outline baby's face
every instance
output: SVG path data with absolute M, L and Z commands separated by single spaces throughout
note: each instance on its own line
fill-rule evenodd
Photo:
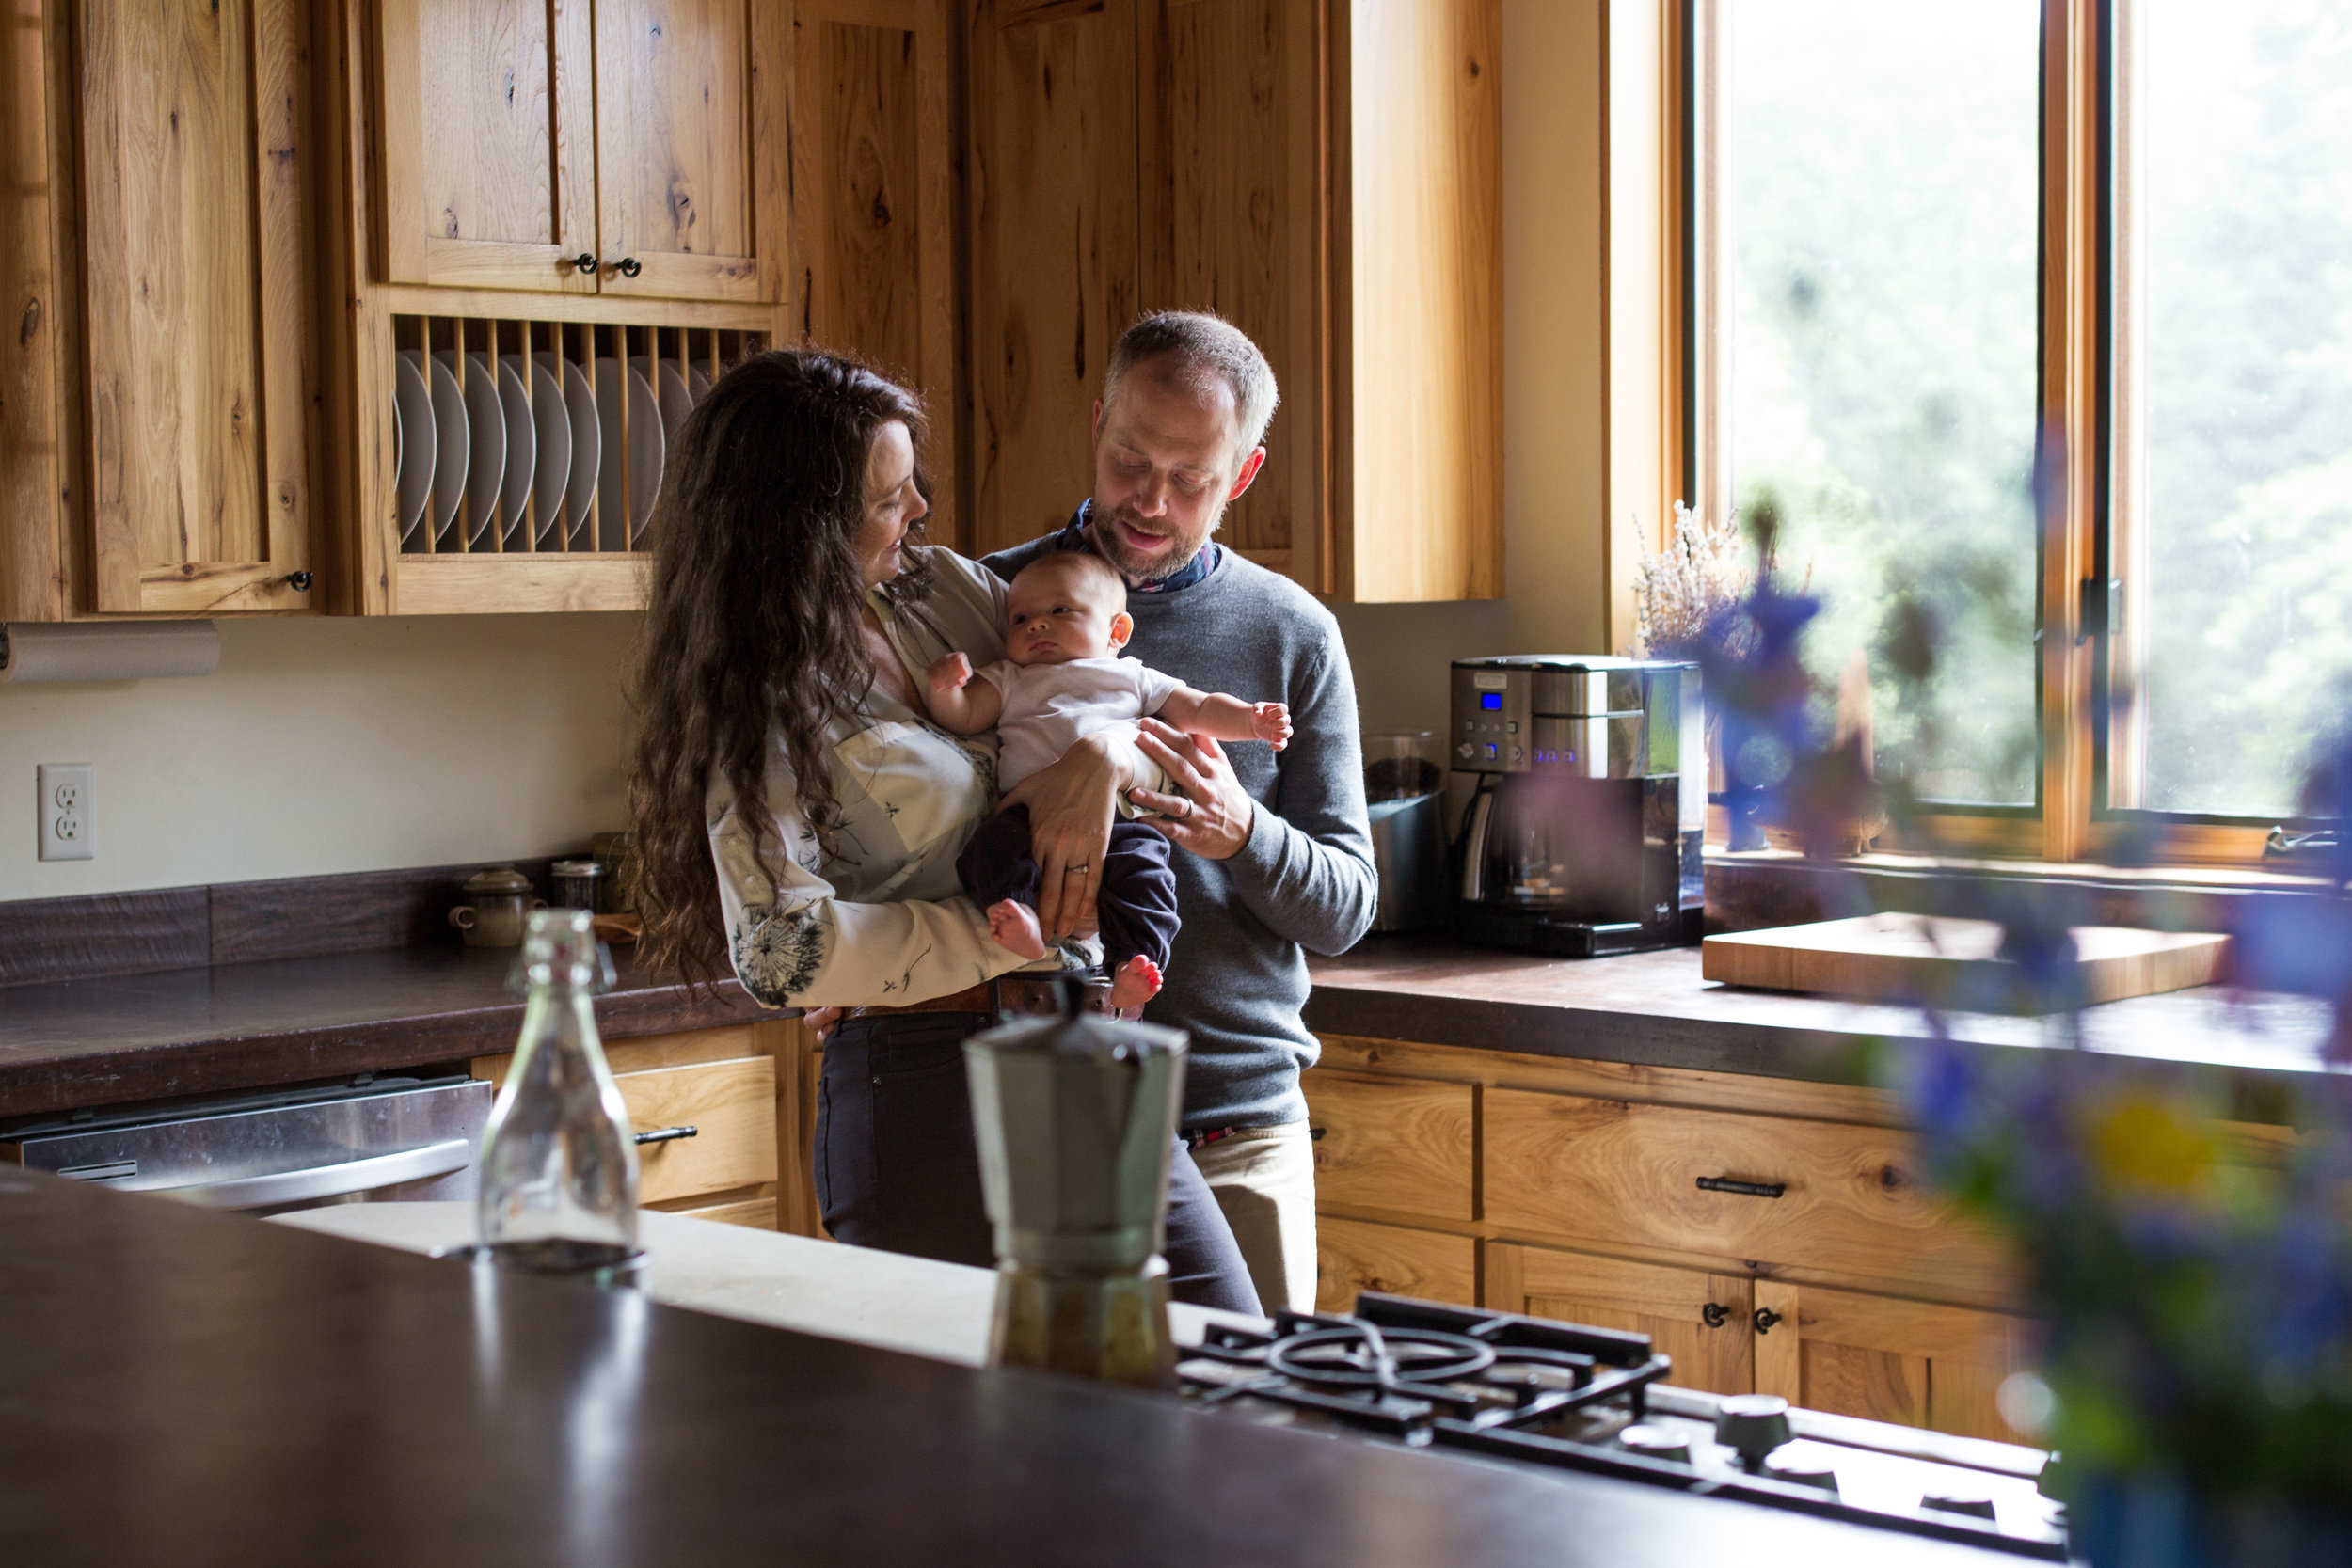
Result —
M 1025 665 L 1062 663 L 1076 659 L 1114 657 L 1126 641 L 1130 627 L 1122 603 L 1115 602 L 1100 584 L 1067 571 L 1030 569 L 1018 575 L 1008 595 L 1007 655 L 1014 663 Z

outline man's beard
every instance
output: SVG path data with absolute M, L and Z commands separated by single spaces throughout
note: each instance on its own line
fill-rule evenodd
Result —
M 1131 551 L 1117 525 L 1137 520 L 1122 508 L 1095 515 L 1091 531 L 1096 550 L 1131 581 L 1138 583 L 1163 581 L 1190 566 L 1220 526 L 1224 507 L 1219 504 L 1189 551 L 1180 543 L 1164 554 L 1148 561 L 1138 560 Z

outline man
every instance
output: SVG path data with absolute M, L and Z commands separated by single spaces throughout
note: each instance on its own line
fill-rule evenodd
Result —
M 1288 705 L 1296 731 L 1286 750 L 1190 737 L 1148 719 L 1141 749 L 1167 772 L 1170 792 L 1133 791 L 1174 845 L 1181 927 L 1166 983 L 1145 1016 L 1191 1035 L 1183 1131 L 1232 1227 L 1265 1309 L 1313 1310 L 1316 1278 L 1312 1150 L 1298 1076 L 1319 1053 L 1300 1016 L 1310 988 L 1304 952 L 1343 952 L 1369 928 L 1376 905 L 1351 669 L 1336 621 L 1310 594 L 1213 541 L 1226 506 L 1248 491 L 1266 455 L 1261 443 L 1279 396 L 1270 366 L 1246 334 L 1214 315 L 1168 311 L 1141 319 L 1114 345 L 1093 417 L 1094 492 L 1062 531 L 985 560 L 1004 578 L 1052 549 L 1092 549 L 1126 578 L 1135 629 L 1126 652 L 1191 686 Z

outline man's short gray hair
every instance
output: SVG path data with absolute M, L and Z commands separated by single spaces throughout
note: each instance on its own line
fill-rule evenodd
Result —
M 1231 388 L 1235 404 L 1238 439 L 1236 462 L 1261 444 L 1279 399 L 1275 376 L 1264 356 L 1245 332 L 1212 312 L 1169 310 L 1145 315 L 1123 332 L 1113 347 L 1105 372 L 1103 397 L 1107 409 L 1127 373 L 1137 366 L 1171 354 L 1177 357 L 1176 373 L 1194 387 L 1203 387 L 1212 378 L 1220 379 Z

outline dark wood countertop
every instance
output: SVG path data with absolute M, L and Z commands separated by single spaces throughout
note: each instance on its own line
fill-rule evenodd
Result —
M 1314 988 L 1304 1016 L 1317 1032 L 1651 1066 L 1837 1082 L 1868 1082 L 1884 1068 L 1866 1048 L 1869 1041 L 1919 1041 L 1929 1034 L 1917 1009 L 1731 988 L 1704 980 L 1697 948 L 1672 949 L 1601 959 L 1555 959 L 1469 949 L 1438 936 L 1392 935 L 1370 937 L 1345 955 L 1311 960 Z M 2224 1069 L 2257 1099 L 2283 1075 L 2322 1070 L 2318 1050 L 2332 1022 L 2325 1004 L 2293 996 L 2241 997 L 2209 987 L 2104 1005 L 2084 1013 L 2084 1045 L 2098 1053 Z M 2042 1049 L 2064 1043 L 2053 1020 L 1967 1014 L 1946 1017 L 1952 1037 L 1987 1050 Z
M 442 945 L 226 964 L 131 975 L 0 986 L 0 1117 L 446 1063 L 510 1047 L 521 1012 L 504 988 L 513 952 Z M 1592 960 L 1560 960 L 1477 951 L 1425 935 L 1372 937 L 1344 956 L 1315 959 L 1307 1022 L 1323 1033 L 1714 1071 L 1859 1084 L 1884 1075 L 1867 1042 L 1923 1039 L 1922 1018 L 1912 1009 L 1726 988 L 1703 981 L 1695 948 Z M 2086 1014 L 2086 1043 L 2106 1053 L 2210 1066 L 2230 1071 L 2254 1102 L 2284 1075 L 2315 1071 L 2330 1019 L 2323 1004 L 2281 996 L 2242 1001 L 2207 988 L 2104 1006 Z M 732 981 L 699 998 L 637 973 L 624 950 L 619 986 L 596 1004 L 600 1027 L 612 1038 L 728 1024 L 766 1016 Z M 2031 1019 L 1961 1014 L 1948 1020 L 1954 1037 L 1994 1051 L 2056 1045 L 2052 1024 Z
M 153 973 L 0 986 L 0 1116 L 45 1113 L 86 1106 L 253 1087 L 446 1062 L 512 1048 L 522 1012 L 505 987 L 516 951 L 444 944 L 167 970 Z M 713 1026 L 767 1016 L 732 980 L 701 998 L 640 974 L 622 948 L 618 985 L 595 1004 L 600 1029 L 611 1038 Z
M 0 1561 L 109 1565 L 173 1560 L 256 1564 L 1120 1564 L 1339 1565 L 1369 1561 L 1630 1568 L 1715 1560 L 1871 1562 L 1877 1568 L 1958 1568 L 1987 1554 L 1724 1500 L 1250 1425 L 1152 1395 L 1038 1374 L 961 1368 L 653 1305 L 637 1296 L 504 1275 L 261 1222 L 0 1168 Z

